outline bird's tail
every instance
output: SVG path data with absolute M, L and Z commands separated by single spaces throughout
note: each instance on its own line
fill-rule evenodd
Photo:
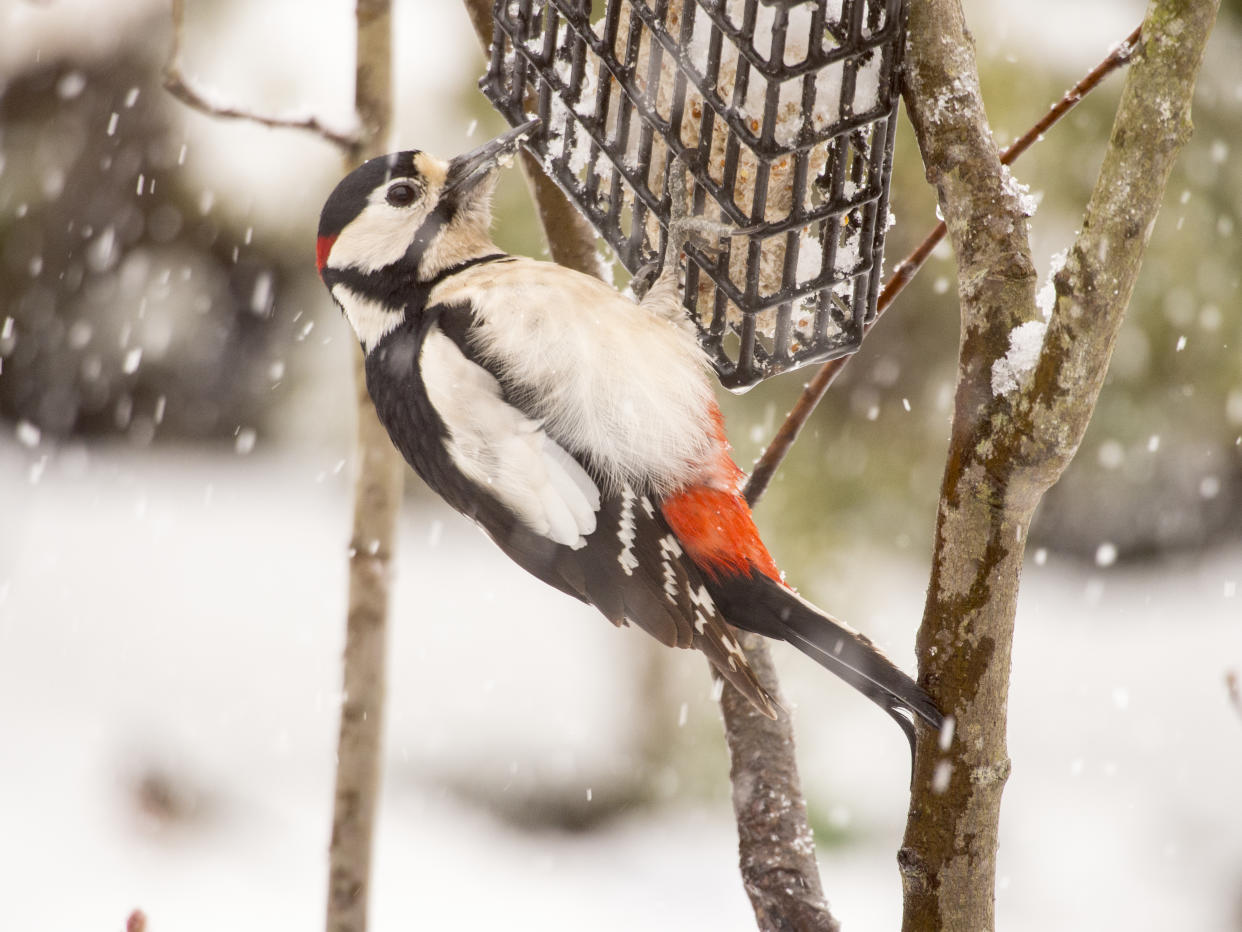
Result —
M 936 729 L 942 727 L 943 715 L 925 690 L 884 656 L 865 636 L 812 605 L 781 583 L 761 573 L 715 580 L 717 591 L 713 593 L 725 617 L 737 627 L 788 642 L 876 703 L 898 723 L 913 747 L 915 735 L 913 718 L 917 717 Z

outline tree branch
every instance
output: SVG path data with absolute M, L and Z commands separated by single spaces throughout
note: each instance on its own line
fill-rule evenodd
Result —
M 962 326 L 955 410 L 938 514 L 932 573 L 918 645 L 922 682 L 954 721 L 956 735 L 920 735 L 906 836 L 899 857 L 905 893 L 904 930 L 993 929 L 995 862 L 1001 793 L 1010 768 L 1005 741 L 1009 662 L 1025 535 L 1037 503 L 1072 458 L 1089 420 L 1173 159 L 1187 134 L 1190 95 L 1218 0 L 1155 0 L 1142 27 L 1143 44 L 1129 73 L 1108 151 L 1070 263 L 1057 279 L 1058 300 L 1041 349 L 1042 321 L 1034 301 L 1035 276 L 1022 204 L 993 146 L 982 104 L 971 42 L 957 0 L 925 0 L 912 6 L 905 94 L 930 181 L 935 185 L 957 259 Z M 1033 375 L 1026 355 L 1039 352 Z
M 1035 276 L 1023 206 L 1000 161 L 984 111 L 973 48 L 957 0 L 927 0 L 912 5 L 904 92 L 929 179 L 935 187 L 957 258 L 962 319 L 957 399 L 939 512 L 931 585 L 917 644 L 923 683 L 946 714 L 954 717 L 958 734 L 949 756 L 935 761 L 935 738 L 920 732 L 905 843 L 899 854 L 905 897 L 904 929 L 992 929 L 999 798 L 1010 767 L 1004 740 L 1010 646 L 1023 538 L 1035 501 L 1011 502 L 996 488 L 987 464 L 974 461 L 982 441 L 997 434 L 1001 412 L 991 402 L 990 363 L 1004 354 L 1012 328 L 1035 314 Z
M 1214 24 L 1219 0 L 1152 0 L 1143 29 L 1143 41 L 1124 89 L 1106 153 L 1076 241 L 1062 270 L 1054 277 L 1057 296 L 1031 392 L 1025 393 L 1018 411 L 1033 439 L 1025 450 L 1032 465 L 1063 469 L 1082 438 L 1106 374 L 1116 336 L 1136 282 L 1141 262 L 1177 155 L 1192 133 L 1191 102 L 1206 42 Z
M 353 523 L 350 542 L 348 612 L 343 664 L 343 691 L 329 860 L 329 881 L 326 932 L 366 932 L 374 825 L 379 793 L 386 684 L 386 635 L 392 555 L 405 466 L 377 417 L 366 387 L 362 352 L 356 345 L 352 353 L 357 427 Z M 387 152 L 392 110 L 392 44 L 390 0 L 356 0 L 355 106 L 363 129 L 357 142 L 349 148 L 345 168 L 351 171 L 358 162 Z
M 746 500 L 753 506 L 761 497 L 811 415 L 839 374 L 856 354 L 849 354 L 824 363 L 804 388 L 797 401 L 755 464 L 745 487 Z M 1005 165 L 1011 164 L 1075 106 L 1109 74 L 1129 61 L 1141 33 L 1141 25 L 1110 52 L 1108 56 L 1056 102 L 1045 115 L 1001 153 L 1000 160 Z M 946 224 L 940 220 L 913 251 L 895 267 L 878 297 L 875 317 L 865 326 L 864 335 L 869 332 L 885 311 L 910 282 L 946 234 Z
M 785 704 L 767 643 L 761 636 L 735 631 L 755 675 L 782 707 L 775 721 L 758 712 L 741 694 L 726 685 L 721 692 L 720 701 L 731 762 L 730 777 L 734 810 L 739 832 L 739 862 L 744 885 L 761 932 L 837 932 L 839 926 L 824 895 L 815 854 L 815 848 L 797 766 L 792 720 Z
M 727 743 L 730 751 L 733 804 L 739 832 L 739 860 L 743 881 L 761 930 L 797 929 L 812 932 L 834 932 L 838 928 L 824 897 L 797 768 L 792 721 L 784 710 L 776 722 L 755 713 L 746 700 L 726 685 L 720 699 Z M 532 158 L 524 153 L 523 162 L 554 261 L 598 277 L 600 269 L 595 246 L 595 231 Z M 765 640 L 735 631 L 760 684 L 779 701 L 781 688 Z M 491 3 L 486 0 L 463 0 L 485 52 L 490 46 L 492 32 Z
M 274 128 L 288 128 L 310 132 L 343 149 L 350 150 L 359 143 L 358 134 L 330 127 L 313 115 L 292 115 L 270 116 L 251 112 L 210 99 L 209 95 L 194 86 L 185 76 L 181 65 L 184 25 L 184 0 L 171 0 L 172 26 L 172 45 L 168 59 L 164 67 L 162 79 L 165 90 L 189 107 L 218 118 L 239 119 Z

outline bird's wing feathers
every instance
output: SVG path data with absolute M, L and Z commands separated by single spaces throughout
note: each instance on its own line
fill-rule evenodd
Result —
M 624 482 L 603 482 L 603 468 L 588 457 L 567 452 L 554 432 L 528 409 L 524 393 L 501 382 L 487 367 L 470 340 L 471 312 L 458 304 L 436 308 L 436 322 L 423 341 L 420 363 L 429 401 L 445 425 L 450 458 L 459 471 L 506 507 L 478 509 L 473 516 L 510 558 L 546 583 L 595 606 L 615 624 L 633 623 L 667 646 L 701 649 L 721 675 L 770 716 L 775 714 L 775 704 L 755 678 L 730 627 L 724 621 L 698 569 L 688 557 L 649 493 Z
M 698 569 L 686 558 L 678 542 L 649 498 L 624 485 L 618 494 L 603 496 L 596 517 L 596 530 L 586 538 L 586 547 L 572 548 L 557 545 L 522 526 L 492 526 L 484 513 L 477 516 L 481 525 L 510 558 L 541 580 L 594 606 L 617 625 L 634 624 L 667 646 L 699 649 L 721 676 L 766 714 L 775 718 L 777 704 L 759 683 L 746 661 L 734 632 L 724 620 Z
M 554 569 L 562 579 L 574 578 L 582 588 L 582 597 L 598 607 L 616 624 L 631 622 L 668 646 L 699 649 L 719 673 L 766 714 L 775 716 L 775 702 L 755 677 L 731 628 L 725 621 L 699 570 L 686 556 L 680 544 L 649 497 L 624 484 L 617 493 L 603 499 L 596 532 L 588 538 L 588 547 L 574 551 L 560 550 Z
M 420 363 L 428 399 L 446 428 L 448 453 L 461 474 L 479 484 L 522 519 L 536 533 L 565 546 L 581 547 L 596 525 L 595 513 L 599 508 L 599 489 L 584 469 L 545 432 L 539 422 L 529 418 L 505 399 L 500 384 L 486 369 L 466 358 L 456 344 L 438 328 L 432 328 L 423 342 Z

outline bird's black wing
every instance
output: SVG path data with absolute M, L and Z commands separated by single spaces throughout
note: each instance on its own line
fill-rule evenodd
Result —
M 596 530 L 586 538 L 586 546 L 576 549 L 561 547 L 533 558 L 520 533 L 509 541 L 496 541 L 514 560 L 541 579 L 594 605 L 615 624 L 633 623 L 668 646 L 697 649 L 706 655 L 716 670 L 765 714 L 775 717 L 776 701 L 762 688 L 747 662 L 734 632 L 726 622 L 700 571 L 685 555 L 679 543 L 650 497 L 624 485 L 618 494 L 602 497 Z

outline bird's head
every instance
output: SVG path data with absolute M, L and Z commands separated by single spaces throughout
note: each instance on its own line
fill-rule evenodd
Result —
M 438 273 L 458 263 L 496 250 L 490 239 L 491 201 L 498 166 L 515 152 L 520 142 L 537 124 L 532 120 L 469 152 L 445 162 L 423 151 L 407 150 L 370 159 L 345 177 L 328 197 L 320 217 L 316 254 L 318 272 L 368 349 L 378 340 L 374 325 L 363 321 L 362 305 L 371 305 L 399 317 L 406 303 L 402 293 L 412 285 L 431 282 Z M 380 336 L 396 325 L 382 322 Z

